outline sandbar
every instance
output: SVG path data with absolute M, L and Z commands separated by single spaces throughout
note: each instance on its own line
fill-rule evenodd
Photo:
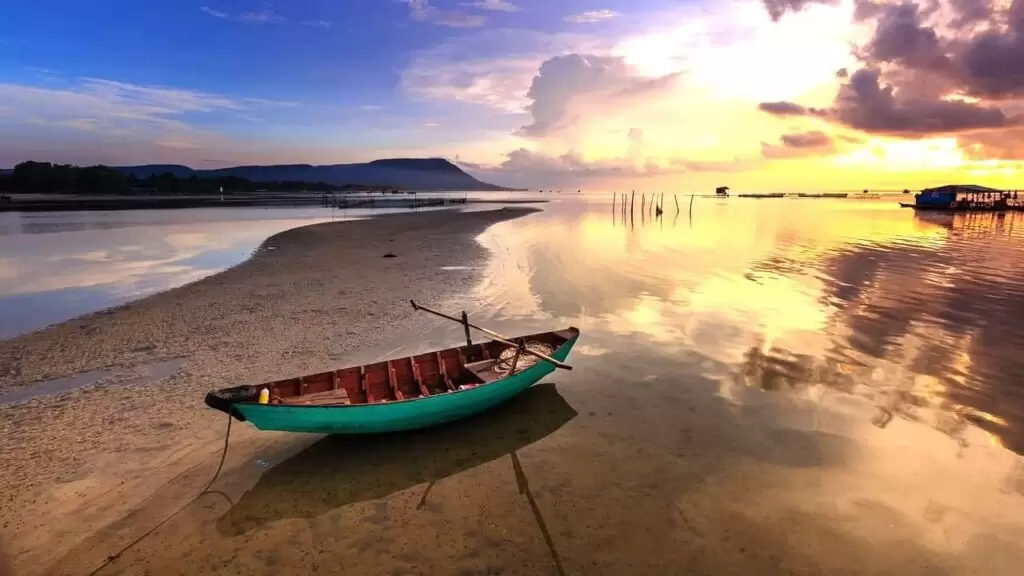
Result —
M 488 254 L 473 238 L 492 224 L 531 213 L 532 209 L 502 209 L 472 212 L 439 211 L 385 216 L 368 220 L 318 224 L 289 230 L 268 238 L 248 261 L 202 280 L 111 309 L 74 319 L 43 330 L 0 342 L 0 396 L 41 382 L 88 372 L 121 373 L 130 381 L 135 369 L 155 364 L 181 367 L 173 375 L 140 386 L 98 385 L 0 408 L 0 434 L 4 439 L 0 462 L 0 575 L 11 569 L 18 575 L 91 573 L 115 546 L 157 523 L 161 516 L 186 502 L 210 475 L 219 455 L 225 422 L 201 402 L 205 391 L 238 383 L 252 383 L 371 361 L 382 355 L 381 344 L 415 332 L 427 319 L 407 305 L 410 299 L 442 307 L 478 282 L 478 265 Z M 238 425 L 232 432 L 232 447 L 250 445 L 275 438 Z

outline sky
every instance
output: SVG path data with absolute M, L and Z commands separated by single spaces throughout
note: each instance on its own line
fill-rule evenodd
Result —
M 28 160 L 80 164 L 179 163 L 199 168 L 278 163 L 334 164 L 390 157 L 445 157 L 486 181 L 510 186 L 707 192 L 722 184 L 737 190 L 808 190 L 913 189 L 942 183 L 970 183 L 1020 189 L 1024 165 L 1024 0 L 622 0 L 290 0 L 207 0 L 152 3 L 129 0 L 36 0 L 5 7 L 0 37 L 0 168 Z

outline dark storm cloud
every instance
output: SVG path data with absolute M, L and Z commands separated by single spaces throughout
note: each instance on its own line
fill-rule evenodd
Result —
M 832 139 L 826 134 L 820 131 L 806 131 L 808 132 L 789 133 L 780 137 L 778 144 L 762 143 L 762 156 L 769 159 L 790 158 L 826 154 L 834 151 L 834 145 Z
M 775 116 L 783 117 L 787 116 L 824 115 L 825 111 L 815 108 L 809 108 L 791 102 L 783 101 L 765 102 L 759 104 L 758 108 L 762 111 Z
M 1012 128 L 1021 125 L 1020 117 L 1010 115 L 1003 101 L 1024 98 L 1024 0 L 1015 0 L 1008 6 L 998 8 L 989 0 L 945 0 L 948 9 L 943 11 L 939 0 L 918 3 L 881 0 L 856 0 L 854 19 L 861 22 L 874 22 L 875 26 L 869 41 L 853 50 L 863 66 L 857 70 L 841 70 L 835 75 L 841 82 L 834 104 L 825 110 L 807 108 L 791 102 L 761 103 L 759 109 L 775 116 L 819 116 L 864 132 L 915 137 Z M 809 2 L 764 2 L 773 19 L 786 12 L 802 10 Z M 979 147 L 988 147 L 997 140 L 990 136 L 973 142 Z
M 945 48 L 935 30 L 922 24 L 917 4 L 905 3 L 889 7 L 878 20 L 874 35 L 865 50 L 867 59 L 875 64 L 884 62 L 893 63 L 916 69 L 935 70 L 946 70 L 952 65 L 945 52 Z
M 1007 98 L 1024 96 L 1024 34 L 1018 32 L 1002 34 L 991 32 L 977 37 L 963 53 L 962 60 L 969 91 L 978 96 L 992 98 Z
M 780 139 L 784 146 L 792 148 L 819 148 L 829 146 L 833 143 L 826 133 L 818 131 L 810 131 L 808 132 L 795 133 L 783 135 Z
M 947 133 L 977 129 L 1007 127 L 1013 125 L 1009 117 L 999 108 L 965 101 L 915 98 L 902 100 L 897 97 L 892 86 L 883 86 L 880 82 L 880 72 L 876 69 L 862 69 L 855 72 L 847 83 L 840 88 L 833 112 L 837 121 L 852 128 L 868 132 L 896 134 L 915 134 L 919 135 Z
M 815 4 L 820 4 L 833 6 L 838 4 L 838 0 L 761 0 L 764 6 L 773 21 L 779 21 L 786 13 L 791 12 L 795 13 L 803 10 L 809 6 Z

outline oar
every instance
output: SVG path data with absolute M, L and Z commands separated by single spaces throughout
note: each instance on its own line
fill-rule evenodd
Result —
M 424 306 L 418 304 L 413 300 L 409 300 L 415 310 L 421 310 L 469 327 L 479 331 L 490 336 L 496 341 L 512 346 L 520 347 L 514 342 L 510 341 L 507 337 L 492 331 L 451 316 Z M 572 370 L 572 366 L 568 365 L 542 353 L 536 351 L 524 346 L 522 352 L 530 354 L 555 366 L 555 367 L 567 370 Z

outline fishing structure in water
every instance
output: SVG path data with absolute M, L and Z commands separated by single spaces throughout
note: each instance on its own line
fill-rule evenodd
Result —
M 1024 211 L 1024 200 L 1019 197 L 1018 191 L 1008 191 L 974 185 L 946 185 L 940 187 L 925 189 L 914 196 L 915 203 L 899 203 L 901 207 L 922 211 L 964 212 L 968 211 L 977 212 L 981 211 L 990 212 Z

